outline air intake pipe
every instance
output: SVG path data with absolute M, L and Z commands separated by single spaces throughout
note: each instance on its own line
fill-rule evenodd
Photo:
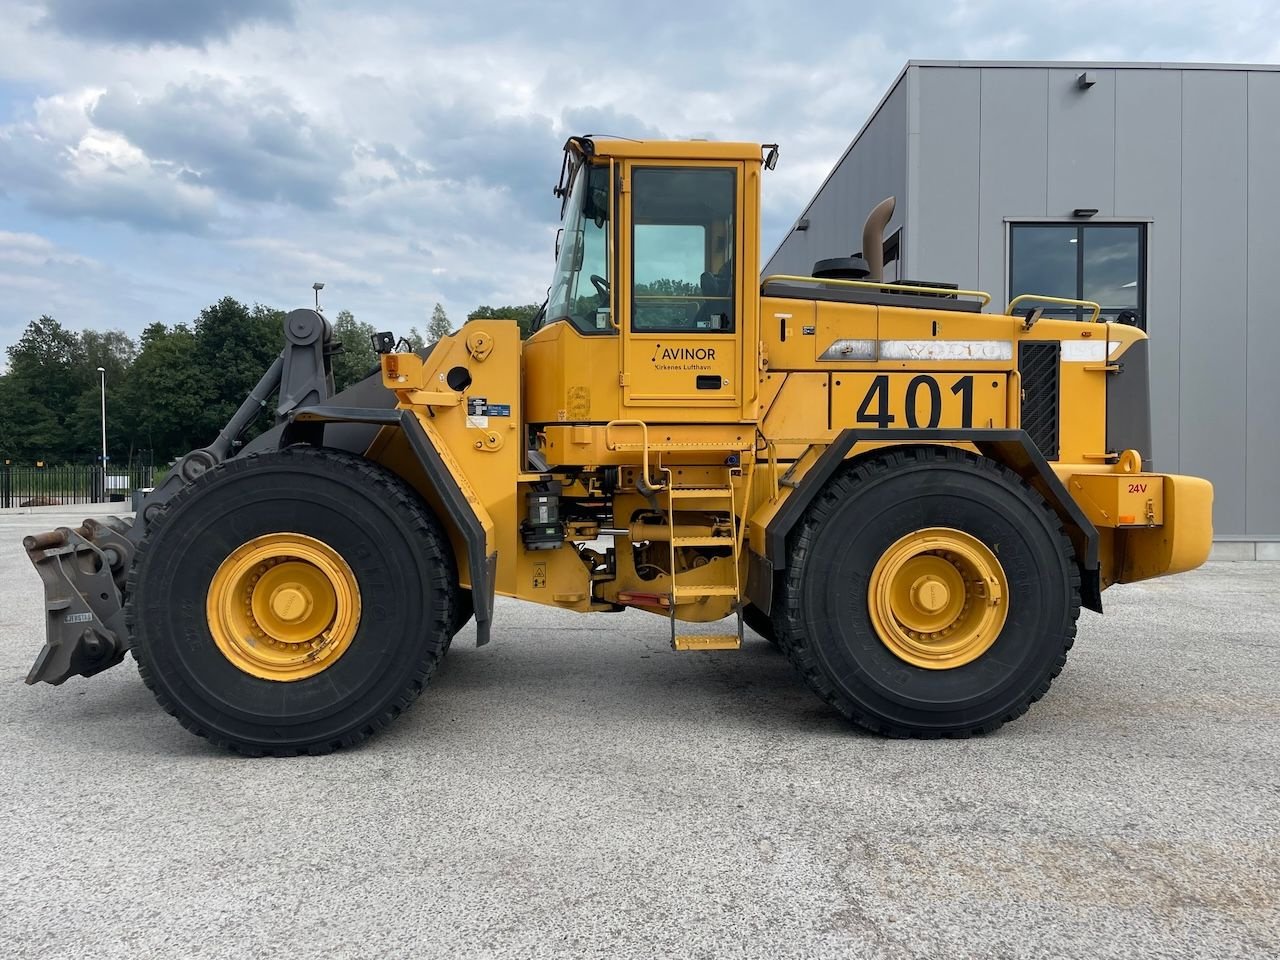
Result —
M 884 230 L 894 213 L 896 202 L 895 197 L 888 197 L 874 207 L 865 221 L 862 232 L 862 256 L 868 267 L 867 279 L 873 281 L 882 281 L 884 264 L 883 241 Z

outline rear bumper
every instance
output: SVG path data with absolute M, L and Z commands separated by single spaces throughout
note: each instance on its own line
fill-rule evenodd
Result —
M 1200 478 L 1180 475 L 1163 475 L 1164 520 L 1159 526 L 1138 528 L 1120 528 L 1116 530 L 1115 582 L 1133 582 L 1195 569 L 1208 560 L 1213 538 L 1212 515 L 1213 489 L 1209 481 Z
M 1069 492 L 1099 532 L 1099 560 L 1102 586 L 1144 580 L 1194 569 L 1207 561 L 1212 545 L 1212 484 L 1198 477 L 1141 472 L 1116 465 L 1117 469 L 1074 471 L 1065 479 Z M 1137 465 L 1136 454 L 1126 462 L 1130 468 Z

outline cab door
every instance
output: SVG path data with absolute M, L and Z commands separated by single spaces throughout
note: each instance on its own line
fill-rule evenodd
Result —
M 743 246 L 742 187 L 743 163 L 632 161 L 624 166 L 622 185 L 623 228 L 618 239 L 620 288 L 616 303 L 623 344 L 622 394 L 625 407 L 647 419 L 680 420 L 735 420 L 741 413 L 743 383 L 741 344 L 743 321 L 740 270 Z

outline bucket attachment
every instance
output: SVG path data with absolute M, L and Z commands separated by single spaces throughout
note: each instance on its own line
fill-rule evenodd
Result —
M 59 685 L 72 675 L 92 676 L 122 661 L 129 644 L 123 609 L 124 579 L 131 564 L 135 547 L 126 535 L 132 523 L 112 516 L 102 520 L 88 519 L 76 529 L 65 527 L 24 538 L 24 546 L 43 583 L 46 613 L 46 642 L 26 678 L 27 685 L 42 682 Z
M 300 408 L 325 402 L 333 393 L 331 354 L 338 348 L 332 341 L 332 326 L 318 311 L 297 309 L 284 317 L 284 348 L 210 445 L 185 454 L 140 504 L 136 521 L 114 517 L 87 520 L 76 529 L 66 527 L 24 538 L 24 546 L 44 585 L 46 616 L 46 642 L 26 678 L 28 684 L 43 682 L 58 685 L 73 675 L 91 676 L 119 663 L 130 646 L 123 610 L 128 574 L 147 525 L 183 487 L 236 454 L 236 444 L 276 394 L 276 426 L 257 438 L 264 443 L 282 444 L 292 414 Z M 343 393 L 342 397 L 376 383 L 378 398 L 390 409 L 395 395 L 382 389 L 380 373 Z M 329 445 L 364 451 L 372 437 L 360 433 L 353 447 L 334 436 Z

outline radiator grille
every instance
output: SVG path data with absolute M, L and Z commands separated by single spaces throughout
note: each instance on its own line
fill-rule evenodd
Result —
M 1019 343 L 1018 365 L 1022 380 L 1023 395 L 1021 413 L 1022 428 L 1026 431 L 1047 460 L 1057 460 L 1059 453 L 1059 364 L 1060 344 L 1056 341 L 1023 341 Z

